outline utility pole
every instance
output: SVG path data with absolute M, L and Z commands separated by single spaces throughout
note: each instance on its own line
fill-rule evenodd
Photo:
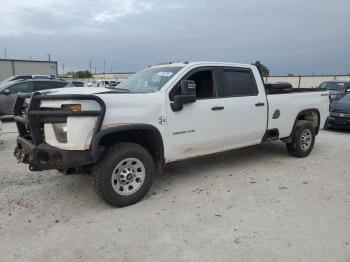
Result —
M 103 69 L 104 81 L 105 79 L 105 71 L 106 67 L 105 69 L 106 65 L 106 61 L 104 59 L 104 71 Z
M 64 74 L 65 67 L 64 69 L 65 66 L 63 61 L 62 68 L 62 74 L 64 77 L 65 72 Z
M 4 52 L 4 58 L 7 59 L 7 51 L 5 47 Z
M 96 68 L 96 67 L 95 65 L 94 70 L 96 76 L 96 71 L 97 73 Z
M 51 61 L 51 56 L 49 52 L 48 57 L 48 61 Z
M 89 71 L 91 74 L 92 70 L 92 63 L 90 58 L 89 63 Z

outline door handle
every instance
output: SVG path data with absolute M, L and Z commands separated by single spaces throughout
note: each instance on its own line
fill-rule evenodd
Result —
M 262 102 L 259 102 L 254 105 L 256 106 L 258 107 L 259 106 L 264 106 L 266 104 Z
M 222 110 L 225 108 L 222 106 L 214 106 L 216 107 L 212 107 L 211 110 L 215 111 Z

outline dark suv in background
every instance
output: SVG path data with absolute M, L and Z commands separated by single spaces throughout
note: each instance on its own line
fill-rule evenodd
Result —
M 330 109 L 330 114 L 326 121 L 325 128 L 350 128 L 350 88 L 349 91 L 343 93 L 338 96 L 335 100 L 331 102 Z
M 6 82 L 0 85 L 0 118 L 6 116 L 12 116 L 13 112 L 12 113 L 14 103 L 17 95 L 17 93 L 31 93 L 37 91 L 49 89 L 62 88 L 68 86 L 69 82 L 59 80 L 41 79 L 29 79 L 27 80 Z
M 32 79 L 52 79 L 56 78 L 54 76 L 46 75 L 14 75 L 0 82 L 0 86 L 1 85 L 7 82 L 16 81 Z
M 342 81 L 326 81 L 322 83 L 321 84 L 319 87 L 320 88 L 327 91 L 330 91 L 330 99 L 333 100 L 340 94 L 345 92 L 346 86 L 346 82 Z

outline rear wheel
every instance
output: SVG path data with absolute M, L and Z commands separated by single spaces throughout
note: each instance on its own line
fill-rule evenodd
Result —
M 107 203 L 113 206 L 121 207 L 133 204 L 142 199 L 147 193 L 151 187 L 155 170 L 153 158 L 147 150 L 138 144 L 130 143 L 119 143 L 108 148 L 105 154 L 99 162 L 93 167 L 93 173 L 95 176 L 95 185 L 98 193 Z
M 301 120 L 297 121 L 294 133 L 292 137 L 292 143 L 288 143 L 287 146 L 288 153 L 291 155 L 301 158 L 308 156 L 311 152 L 314 146 L 315 138 L 315 131 L 313 126 L 309 121 L 305 121 Z

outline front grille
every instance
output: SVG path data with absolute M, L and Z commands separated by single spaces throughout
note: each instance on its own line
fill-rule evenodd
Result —
M 346 113 L 336 112 L 332 112 L 329 114 L 333 117 L 349 118 L 350 118 L 350 114 Z
M 44 123 L 63 123 L 67 122 L 67 117 L 82 117 L 95 116 L 98 118 L 95 129 L 95 133 L 99 131 L 101 128 L 106 109 L 105 105 L 102 99 L 96 96 L 92 95 L 43 95 L 39 93 L 31 94 L 18 94 L 14 107 L 14 119 L 15 119 L 18 131 L 20 137 L 27 138 L 32 141 L 35 146 L 45 142 L 44 131 Z M 64 111 L 60 109 L 58 110 L 50 108 L 41 108 L 40 105 L 42 100 L 91 100 L 96 102 L 100 105 L 100 109 L 95 111 Z M 28 98 L 30 99 L 29 105 L 25 103 Z

